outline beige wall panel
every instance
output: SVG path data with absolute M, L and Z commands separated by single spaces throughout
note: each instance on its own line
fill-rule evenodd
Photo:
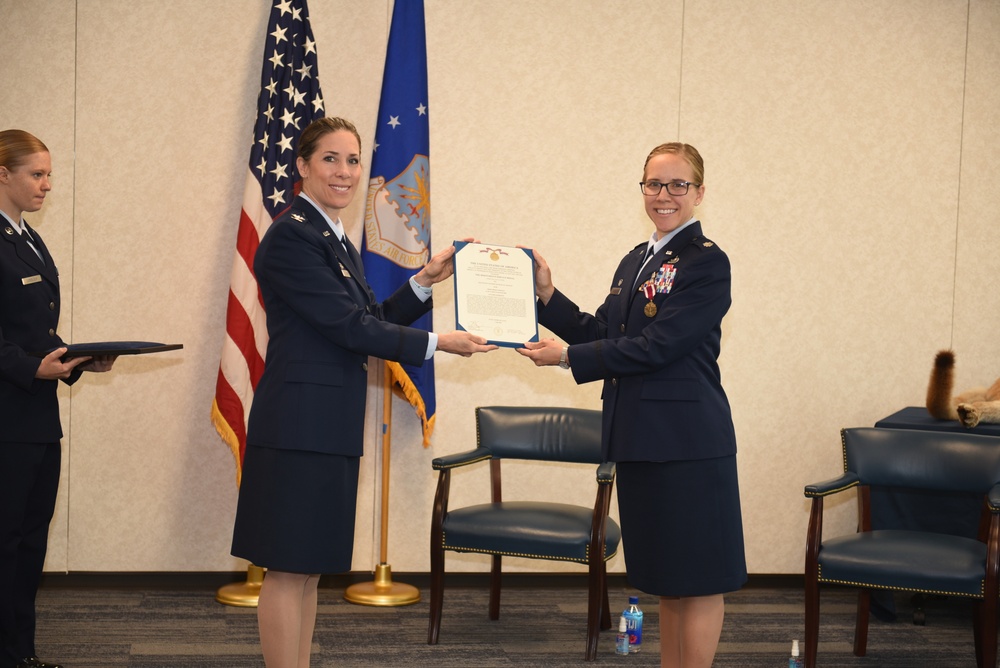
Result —
M 66 340 L 71 342 L 73 329 L 74 241 L 73 230 L 74 184 L 73 142 L 75 129 L 73 75 L 75 65 L 74 42 L 75 3 L 71 0 L 56 0 L 44 3 L 30 3 L 17 0 L 0 0 L 0 44 L 4 45 L 5 57 L 0 60 L 0 81 L 5 94 L 0 108 L 0 129 L 18 128 L 32 133 L 44 142 L 52 154 L 52 188 L 41 211 L 25 216 L 30 224 L 41 234 L 59 269 L 60 275 L 61 305 L 59 333 Z M 71 392 L 69 386 L 60 383 L 59 395 L 64 437 L 62 441 L 62 475 L 56 510 L 51 526 L 46 568 L 52 570 L 67 570 L 68 497 L 67 487 L 72 448 L 70 421 Z
M 979 0 L 971 3 L 970 10 L 962 150 L 961 195 L 958 222 L 958 262 L 956 274 L 955 307 L 953 341 L 956 354 L 956 391 L 989 386 L 1000 374 L 1000 338 L 997 333 L 1000 322 L 1000 290 L 994 289 L 1000 269 L 1000 190 L 997 186 L 997 167 L 1000 163 L 1000 126 L 997 122 L 997 111 L 1000 105 L 1000 2 Z
M 681 137 L 701 147 L 706 157 L 708 190 L 703 208 L 709 231 L 729 252 L 734 266 L 734 306 L 726 324 L 722 364 L 737 423 L 749 567 L 752 572 L 801 572 L 807 510 L 802 491 L 804 484 L 835 476 L 842 468 L 838 434 L 840 427 L 865 426 L 904 406 L 922 404 L 933 353 L 950 339 L 966 21 L 965 2 L 828 3 L 775 0 L 759 4 L 688 2 L 686 11 Z M 854 504 L 846 499 L 828 527 L 833 532 L 850 529 Z

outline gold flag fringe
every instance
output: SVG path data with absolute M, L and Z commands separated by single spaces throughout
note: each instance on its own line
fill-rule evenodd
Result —
M 229 447 L 234 457 L 236 466 L 236 477 L 237 487 L 239 487 L 241 482 L 241 474 L 242 470 L 241 465 L 239 443 L 237 436 L 221 412 L 215 399 L 213 398 L 211 414 L 211 419 L 212 423 L 220 437 Z
M 421 420 L 423 435 L 423 447 L 429 447 L 435 421 L 436 415 L 428 419 L 426 413 L 426 406 L 423 398 L 409 376 L 398 362 L 385 361 L 389 370 L 394 384 L 398 386 L 406 399 L 414 408 L 417 415 Z

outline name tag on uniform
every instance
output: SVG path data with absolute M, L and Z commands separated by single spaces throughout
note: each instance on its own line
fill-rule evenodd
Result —
M 615 287 L 610 289 L 610 294 L 613 295 L 618 295 L 622 292 L 620 287 Z
M 26 286 L 31 284 L 38 283 L 42 281 L 42 279 L 40 275 L 31 276 L 22 278 L 22 285 Z

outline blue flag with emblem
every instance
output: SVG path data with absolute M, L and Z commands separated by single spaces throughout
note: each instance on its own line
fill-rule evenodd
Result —
M 371 165 L 361 253 L 367 279 L 379 300 L 385 299 L 420 270 L 430 257 L 430 198 L 427 63 L 423 0 L 395 0 L 390 28 Z M 433 358 L 418 367 L 387 361 L 393 383 L 400 387 L 422 421 L 424 446 L 429 445 L 436 409 Z M 433 317 L 429 311 L 412 325 L 430 331 Z

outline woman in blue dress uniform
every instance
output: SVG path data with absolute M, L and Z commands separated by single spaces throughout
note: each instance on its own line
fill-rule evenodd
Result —
M 369 356 L 421 366 L 437 349 L 465 356 L 497 348 L 469 332 L 434 333 L 406 326 L 431 308 L 430 286 L 452 275 L 453 245 L 437 253 L 424 268 L 383 302 L 377 302 L 365 279 L 359 256 L 344 231 L 339 215 L 355 196 L 361 175 L 361 140 L 353 124 L 341 118 L 320 118 L 304 129 L 299 140 L 297 168 L 302 178 L 301 193 L 265 233 L 255 254 L 254 269 L 264 302 L 269 337 L 264 368 L 251 408 L 232 548 L 232 553 L 268 570 L 259 595 L 258 618 L 262 649 L 267 668 L 304 668 L 309 666 L 320 574 L 350 571 L 353 546 L 359 459 L 362 453 Z
M 646 159 L 641 186 L 647 214 L 655 229 L 650 239 L 626 254 L 616 270 L 605 301 L 593 315 L 584 313 L 553 285 L 548 263 L 535 252 L 539 321 L 565 340 L 568 346 L 551 339 L 529 344 L 519 351 L 540 366 L 557 364 L 571 370 L 576 383 L 603 380 L 603 444 L 605 460 L 617 463 L 619 507 L 628 578 L 634 588 L 659 596 L 661 666 L 711 667 L 724 619 L 724 593 L 739 589 L 747 581 L 736 462 L 736 442 L 729 403 L 721 384 L 718 361 L 722 321 L 731 304 L 729 257 L 704 235 L 693 211 L 705 195 L 703 160 L 694 146 L 671 142 L 656 147 Z
M 60 359 L 67 350 L 57 332 L 60 309 L 59 273 L 40 235 L 22 217 L 22 213 L 39 211 L 50 188 L 51 159 L 47 146 L 28 132 L 11 129 L 0 132 L 0 668 L 60 668 L 56 665 L 39 660 L 35 653 L 35 598 L 45 559 L 49 526 L 55 507 L 61 464 L 61 429 L 57 391 L 59 379 L 71 385 L 85 371 L 108 371 L 113 367 L 114 357 Z M 34 353 L 52 351 L 42 358 Z

